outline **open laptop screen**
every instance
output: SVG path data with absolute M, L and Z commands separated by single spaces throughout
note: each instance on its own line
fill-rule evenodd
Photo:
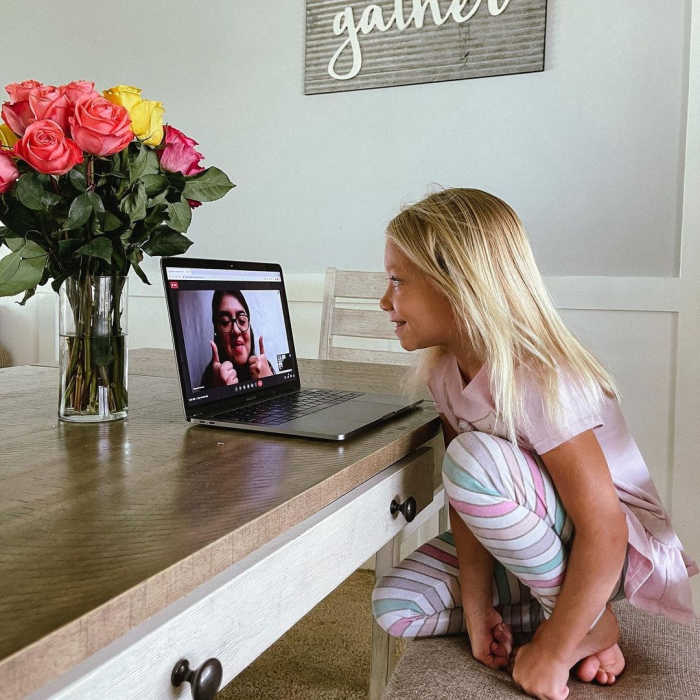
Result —
M 201 267 L 206 261 L 169 259 L 163 266 L 165 284 L 186 409 L 214 401 L 256 393 L 298 380 L 281 272 L 272 265 L 264 266 L 271 269 L 248 269 L 252 264 L 240 262 L 241 267 Z

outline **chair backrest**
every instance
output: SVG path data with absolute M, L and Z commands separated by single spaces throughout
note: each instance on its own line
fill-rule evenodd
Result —
M 412 363 L 411 355 L 401 348 L 386 313 L 380 310 L 378 304 L 386 289 L 387 282 L 386 273 L 343 270 L 329 267 L 326 271 L 319 352 L 319 358 L 350 361 L 408 365 Z

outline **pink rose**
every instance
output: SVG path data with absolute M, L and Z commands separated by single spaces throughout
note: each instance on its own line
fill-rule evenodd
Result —
M 90 96 L 99 94 L 94 90 L 94 82 L 88 81 L 81 80 L 77 81 L 73 81 L 59 88 L 68 98 L 71 103 L 74 104 L 79 101 L 80 98 L 86 95 Z
M 133 138 L 130 118 L 125 108 L 114 104 L 99 95 L 85 95 L 79 98 L 69 119 L 72 137 L 84 151 L 100 156 L 111 155 L 125 149 Z
M 8 84 L 5 88 L 9 96 L 10 96 L 11 104 L 28 100 L 29 94 L 31 90 L 42 86 L 41 82 L 34 80 L 27 80 L 19 83 L 14 83 Z
M 22 82 L 8 84 L 5 88 L 11 100 L 3 103 L 1 113 L 3 119 L 16 135 L 21 136 L 29 124 L 33 122 L 35 118 L 28 100 L 30 92 L 34 89 L 41 87 L 41 83 L 35 80 L 27 80 Z
M 24 160 L 31 166 L 41 173 L 59 175 L 66 173 L 77 164 L 83 162 L 83 156 L 79 146 L 66 136 L 58 124 L 51 120 L 38 120 L 28 126 L 21 140 L 16 143 L 13 150 L 15 155 Z
M 30 90 L 28 100 L 33 113 L 36 120 L 41 120 L 50 119 L 56 122 L 62 129 L 65 133 L 69 133 L 68 116 L 71 109 L 71 104 L 65 93 L 55 86 L 44 85 Z
M 12 186 L 19 176 L 18 170 L 13 159 L 3 151 L 0 151 L 0 195 L 6 191 Z
M 186 176 L 198 174 L 206 169 L 198 163 L 204 156 L 193 148 L 199 144 L 174 127 L 167 125 L 164 128 L 165 133 L 163 142 L 165 146 L 159 152 L 160 164 L 163 169 L 172 172 L 180 172 Z
M 24 100 L 13 104 L 6 102 L 2 104 L 1 114 L 2 118 L 16 135 L 20 136 L 24 133 L 26 129 L 35 119 L 28 100 Z
M 167 125 L 163 128 L 165 133 L 163 141 L 164 147 L 159 152 L 160 164 L 163 169 L 172 172 L 180 172 L 186 176 L 195 175 L 206 170 L 198 163 L 204 156 L 194 148 L 198 143 L 174 127 Z M 201 206 L 200 201 L 188 199 L 189 207 L 194 208 Z

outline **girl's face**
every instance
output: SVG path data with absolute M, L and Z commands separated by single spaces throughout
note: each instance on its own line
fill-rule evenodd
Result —
M 412 350 L 439 345 L 445 346 L 449 344 L 454 323 L 451 308 L 447 298 L 430 283 L 428 279 L 412 261 L 404 255 L 392 241 L 387 239 L 385 250 L 385 268 L 389 278 L 388 287 L 380 302 L 380 308 L 389 313 L 389 317 L 396 327 L 395 331 L 404 350 Z
M 229 361 L 236 365 L 242 365 L 247 363 L 250 352 L 250 327 L 244 307 L 234 296 L 224 295 L 215 316 L 215 325 L 220 344 Z M 242 325 L 246 328 L 243 332 L 238 324 Z M 226 360 L 221 356 L 221 362 Z

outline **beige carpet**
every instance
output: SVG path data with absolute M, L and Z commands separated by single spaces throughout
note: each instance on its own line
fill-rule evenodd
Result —
M 217 698 L 228 700 L 282 700 L 293 699 L 345 700 L 366 699 L 369 685 L 372 617 L 371 612 L 371 593 L 375 578 L 373 571 L 358 570 L 301 620 L 252 664 L 218 693 Z

